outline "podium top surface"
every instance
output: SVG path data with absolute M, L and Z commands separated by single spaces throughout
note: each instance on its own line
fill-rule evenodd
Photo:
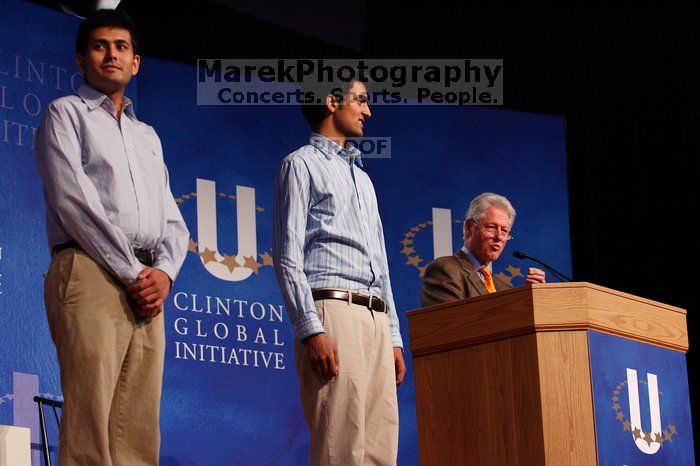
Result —
M 576 331 L 595 330 L 646 343 L 684 352 L 689 348 L 686 321 L 686 311 L 680 308 L 586 282 L 531 284 L 495 293 L 432 306 L 408 312 L 411 348 L 415 356 L 439 351 L 538 332 L 553 331 Z

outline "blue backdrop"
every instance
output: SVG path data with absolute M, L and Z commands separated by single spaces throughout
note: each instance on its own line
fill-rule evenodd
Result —
M 172 189 L 191 232 L 190 252 L 166 305 L 167 343 L 162 412 L 162 463 L 166 465 L 307 464 L 308 436 L 298 400 L 298 388 L 293 365 L 293 336 L 274 277 L 271 255 L 272 176 L 281 158 L 308 141 L 309 131 L 297 108 L 289 106 L 197 107 L 195 67 L 143 57 L 142 68 L 128 95 L 137 96 L 137 117 L 155 127 L 162 141 Z M 509 254 L 518 248 L 543 259 L 566 274 L 570 271 L 564 118 L 499 110 L 448 106 L 374 106 L 365 136 L 391 139 L 391 158 L 365 160 L 365 168 L 374 181 L 384 225 L 391 276 L 404 339 L 408 343 L 407 311 L 418 307 L 421 269 L 433 258 L 433 208 L 450 209 L 453 244 L 442 247 L 453 251 L 461 246 L 461 222 L 469 200 L 485 190 L 509 196 L 518 211 L 512 242 L 494 270 L 515 285 L 523 283 L 521 274 L 529 264 L 516 262 Z M 0 146 L 2 189 L 0 200 L 0 320 L 0 423 L 31 426 L 36 443 L 36 409 L 30 399 L 36 392 L 60 397 L 57 364 L 43 309 L 42 282 L 50 258 L 45 245 L 43 199 L 32 156 L 31 128 L 38 126 L 44 106 L 52 99 L 72 92 L 69 78 L 74 75 L 73 46 L 76 19 L 15 0 L 0 2 Z M 408 377 L 399 391 L 401 426 L 399 464 L 417 464 L 417 443 L 410 347 L 406 350 Z M 201 220 L 205 215 L 216 217 L 216 243 L 202 239 L 213 232 Z M 252 236 L 255 250 L 241 246 Z M 213 201 L 205 194 L 215 182 Z M 43 69 L 43 84 L 33 71 Z M 21 125 L 28 126 L 20 142 Z

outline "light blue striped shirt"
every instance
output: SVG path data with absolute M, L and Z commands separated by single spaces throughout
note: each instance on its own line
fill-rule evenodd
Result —
M 74 95 L 55 100 L 48 107 L 36 135 L 35 152 L 39 173 L 43 181 L 47 212 L 47 234 L 50 247 L 74 240 L 96 261 L 125 284 L 131 283 L 143 268 L 132 252 L 134 247 L 155 250 L 156 259 L 153 267 L 160 269 L 174 281 L 186 256 L 189 234 L 184 221 L 170 191 L 167 169 L 164 164 L 161 143 L 153 128 L 137 120 L 130 101 L 126 98 L 120 120 L 113 117 L 113 104 L 106 96 L 87 84 L 83 84 Z
M 387 304 L 391 336 L 394 347 L 403 347 L 389 276 L 382 224 L 379 216 L 375 191 L 369 177 L 361 168 L 360 152 L 354 147 L 346 149 L 317 134 L 312 134 L 309 144 L 292 153 L 283 160 L 275 178 L 274 233 L 273 247 L 276 274 L 297 338 L 302 339 L 324 331 L 315 309 L 312 289 L 333 288 L 357 291 L 381 297 Z

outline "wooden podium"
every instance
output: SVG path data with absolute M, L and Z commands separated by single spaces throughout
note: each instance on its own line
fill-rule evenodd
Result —
M 688 346 L 685 310 L 587 283 L 558 283 L 526 286 L 496 293 L 433 306 L 409 312 L 410 344 L 413 351 L 420 465 L 509 465 L 597 465 L 595 425 L 587 330 L 593 330 L 686 353 Z

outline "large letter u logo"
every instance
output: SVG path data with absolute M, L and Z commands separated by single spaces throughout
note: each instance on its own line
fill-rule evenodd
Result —
M 257 257 L 257 244 L 255 202 L 255 189 L 247 187 L 237 186 L 236 191 L 237 213 L 237 227 L 238 249 L 235 254 L 237 266 L 229 262 L 228 265 L 218 262 L 224 258 L 217 252 L 215 257 L 217 261 L 202 261 L 207 271 L 218 278 L 227 281 L 243 281 L 252 274 L 253 270 L 247 267 L 241 267 L 247 257 L 254 261 Z M 217 227 L 216 190 L 215 182 L 197 178 L 197 205 L 198 247 L 200 252 L 207 248 L 211 251 L 218 251 Z
M 638 382 L 636 370 L 627 368 L 627 382 L 630 413 L 630 422 L 634 440 L 638 448 L 643 452 L 650 455 L 655 453 L 661 448 L 661 425 L 659 399 L 658 384 L 657 375 L 648 373 L 647 378 L 651 424 L 651 432 L 647 433 L 643 431 L 641 426 L 640 405 L 638 389 Z

